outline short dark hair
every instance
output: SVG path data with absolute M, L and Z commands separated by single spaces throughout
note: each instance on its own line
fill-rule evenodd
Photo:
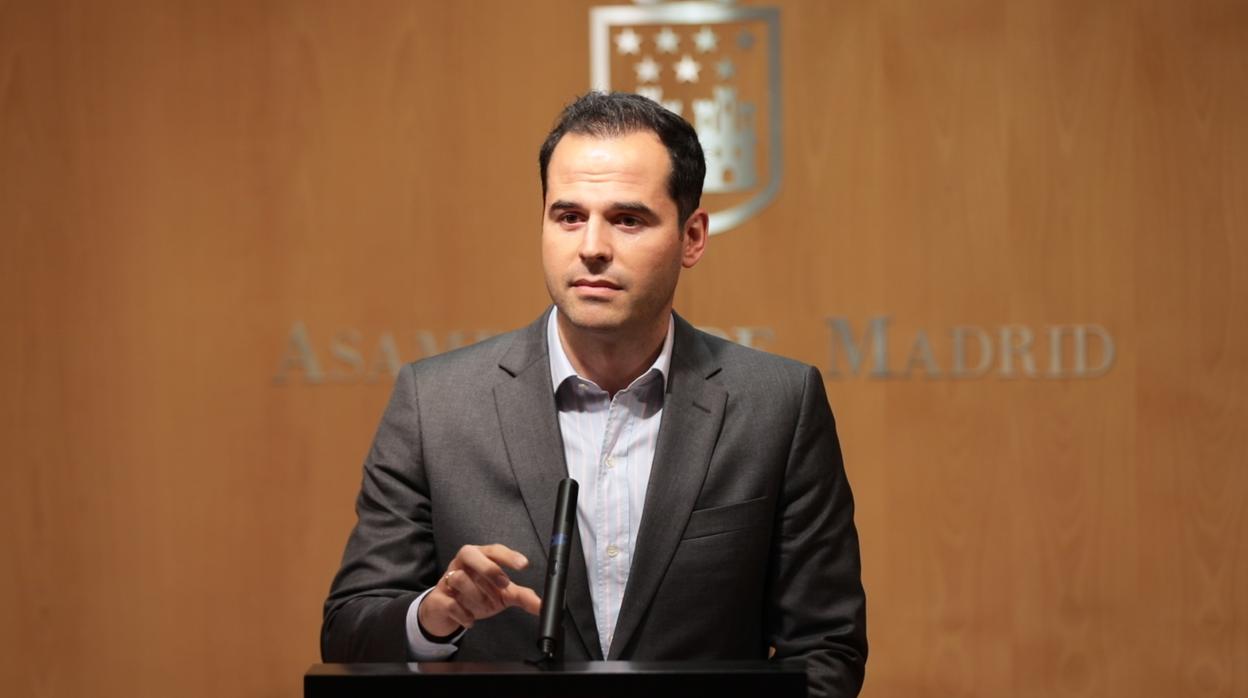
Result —
M 579 97 L 565 108 L 541 147 L 539 160 L 543 199 L 547 190 L 547 170 L 554 149 L 565 135 L 571 133 L 605 138 L 624 135 L 640 131 L 650 131 L 656 134 L 667 149 L 672 167 L 668 185 L 669 196 L 677 204 L 680 229 L 699 205 L 706 169 L 704 154 L 693 126 L 678 115 L 647 98 L 635 94 L 592 91 Z

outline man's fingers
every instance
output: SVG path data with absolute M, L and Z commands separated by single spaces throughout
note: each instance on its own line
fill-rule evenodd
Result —
M 531 614 L 536 615 L 540 614 L 541 604 L 541 599 L 532 589 L 512 583 L 507 589 L 503 590 L 503 596 L 505 603 L 509 606 L 516 606 Z
M 482 576 L 470 567 L 463 567 L 447 573 L 443 578 L 448 580 L 448 585 L 456 591 L 454 595 L 459 596 L 467 594 L 474 598 L 483 595 L 501 604 L 501 591 L 493 580 Z
M 529 564 L 525 556 L 501 544 L 483 546 L 464 545 L 458 552 L 437 585 L 445 603 L 443 616 L 466 628 L 471 627 L 476 620 L 488 618 L 511 606 L 515 606 L 535 615 L 540 612 L 541 600 L 532 589 L 514 584 L 502 568 L 523 569 Z
M 457 564 L 462 568 L 471 571 L 473 575 L 484 580 L 488 580 L 500 589 L 505 588 L 511 581 L 496 561 L 486 554 L 486 548 L 500 547 L 506 550 L 505 546 L 475 546 L 465 545 L 459 550 L 451 566 Z
M 450 576 L 448 582 L 455 592 L 453 596 L 461 605 L 478 619 L 491 616 L 504 609 L 504 603 L 501 597 L 501 590 L 494 586 L 492 582 L 476 578 L 474 574 L 466 569 L 460 569 Z
M 528 560 L 524 555 L 505 546 L 500 544 L 492 544 L 479 547 L 481 552 L 495 562 L 512 569 L 521 570 L 526 568 L 528 564 Z

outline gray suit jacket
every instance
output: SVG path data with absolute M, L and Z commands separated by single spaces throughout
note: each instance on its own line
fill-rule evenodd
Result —
M 677 317 L 665 406 L 633 562 L 608 659 L 660 660 L 765 658 L 773 645 L 777 656 L 806 658 L 813 695 L 855 696 L 862 683 L 866 658 L 865 609 L 852 498 L 822 380 L 815 368 L 709 336 Z M 557 483 L 567 475 L 547 357 L 545 314 L 529 327 L 403 367 L 366 461 L 353 532 L 323 611 L 322 654 L 325 661 L 408 661 L 405 622 L 408 606 L 420 592 L 432 586 L 463 544 L 502 543 L 526 555 L 533 563 L 512 579 L 541 593 Z M 460 639 L 457 660 L 518 660 L 535 656 L 536 619 L 514 608 L 476 625 Z M 602 659 L 580 541 L 573 548 L 565 623 L 567 660 Z

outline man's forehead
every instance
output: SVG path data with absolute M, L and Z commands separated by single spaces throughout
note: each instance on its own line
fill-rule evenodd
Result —
M 596 157 L 637 155 L 654 158 L 657 163 L 660 159 L 670 168 L 670 158 L 664 145 L 656 133 L 648 130 L 636 130 L 623 133 L 602 135 L 587 133 L 570 133 L 563 136 L 552 152 L 552 164 L 559 160 L 566 160 L 570 154 L 589 154 Z
M 600 136 L 588 134 L 568 134 L 559 143 L 552 154 L 548 175 L 552 186 L 561 180 L 569 183 L 587 178 L 602 178 L 608 180 L 617 180 L 621 183 L 649 183 L 665 185 L 671 174 L 671 163 L 665 147 L 653 132 L 638 131 L 617 136 Z

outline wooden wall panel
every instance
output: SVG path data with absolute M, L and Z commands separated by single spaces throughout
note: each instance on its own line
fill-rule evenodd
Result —
M 0 403 L 6 482 L 0 493 L 0 682 L 15 695 L 298 695 L 302 670 L 316 660 L 320 607 L 349 528 L 361 460 L 389 390 L 385 341 L 407 361 L 482 330 L 505 330 L 533 319 L 547 301 L 538 267 L 539 201 L 535 151 L 560 106 L 588 85 L 588 0 L 444 2 L 62 2 L 0 2 L 0 305 L 5 333 L 0 358 L 10 380 Z M 1248 367 L 1248 89 L 1248 6 L 1229 0 L 771 2 L 783 12 L 785 182 L 778 199 L 747 225 L 718 237 L 678 291 L 678 309 L 700 325 L 763 328 L 762 345 L 824 369 L 858 500 L 872 644 L 865 696 L 1233 696 L 1248 693 L 1248 470 Z M 1080 322 L 1104 326 L 1116 348 L 1113 366 L 1098 378 L 1001 377 L 950 378 L 953 326 L 1044 328 Z M 848 372 L 827 318 L 842 317 L 860 333 L 879 316 L 889 316 L 890 366 L 901 373 L 917 332 L 927 332 L 941 372 L 877 379 Z M 319 375 L 287 358 L 298 326 L 317 355 Z

